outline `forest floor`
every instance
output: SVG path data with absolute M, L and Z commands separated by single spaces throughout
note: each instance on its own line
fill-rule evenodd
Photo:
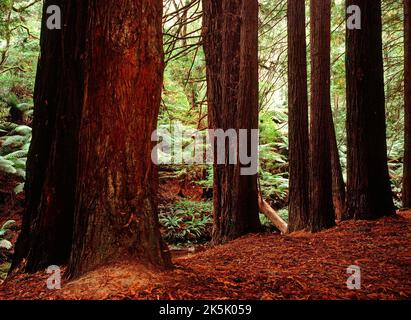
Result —
M 302 232 L 286 236 L 275 233 L 248 235 L 224 245 L 218 246 L 199 252 L 174 258 L 175 269 L 167 271 L 157 272 L 130 262 L 124 262 L 100 268 L 72 282 L 63 281 L 61 290 L 47 290 L 45 281 L 49 275 L 45 272 L 29 275 L 21 274 L 8 279 L 0 287 L 0 299 L 254 299 L 411 299 L 411 212 L 401 212 L 394 217 L 389 217 L 376 221 L 352 221 L 344 222 L 329 230 L 315 234 L 311 234 Z M 361 267 L 361 290 L 351 290 L 347 289 L 347 269 L 351 264 Z

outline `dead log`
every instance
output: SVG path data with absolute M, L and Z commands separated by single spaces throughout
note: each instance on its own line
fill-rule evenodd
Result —
M 262 197 L 261 193 L 260 192 L 258 199 L 260 212 L 264 214 L 273 224 L 274 226 L 284 234 L 287 233 L 288 226 L 287 224 L 278 214 Z

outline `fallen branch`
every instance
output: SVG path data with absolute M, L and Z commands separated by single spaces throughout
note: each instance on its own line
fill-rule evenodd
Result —
M 273 224 L 276 228 L 280 230 L 283 234 L 287 233 L 287 228 L 288 228 L 287 224 L 278 214 L 262 197 L 261 193 L 259 193 L 258 201 L 259 205 L 259 209 Z

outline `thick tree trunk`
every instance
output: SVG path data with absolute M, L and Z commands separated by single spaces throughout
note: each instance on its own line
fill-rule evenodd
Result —
M 404 33 L 405 49 L 405 64 L 404 68 L 405 84 L 404 82 L 405 90 L 404 100 L 405 104 L 405 116 L 404 120 L 405 124 L 404 168 L 403 183 L 403 206 L 406 208 L 411 208 L 411 0 L 404 0 L 404 9 L 405 23 L 404 27 L 405 31 Z
M 69 272 L 71 276 L 77 276 L 110 259 L 129 257 L 160 266 L 169 266 L 170 258 L 159 232 L 156 202 L 157 174 L 151 160 L 151 134 L 156 127 L 161 92 L 163 65 L 162 38 L 162 0 L 124 0 L 120 2 L 96 0 L 78 1 L 45 1 L 45 9 L 52 3 L 60 6 L 63 18 L 62 31 L 46 29 L 45 21 L 48 15 L 44 14 L 41 41 L 41 53 L 36 82 L 33 139 L 29 154 L 26 190 L 27 201 L 22 230 L 16 248 L 13 269 L 22 265 L 24 271 L 35 271 L 52 264 L 64 264 L 70 259 Z
M 289 154 L 289 218 L 288 233 L 307 228 L 308 224 L 309 204 L 309 150 L 308 113 L 307 71 L 305 9 L 305 0 L 288 0 L 288 100 Z
M 157 173 L 151 159 L 152 144 L 151 135 L 156 128 L 160 102 L 163 70 L 162 25 L 162 0 L 123 0 L 114 2 L 110 0 L 89 0 L 89 23 L 86 33 L 88 38 L 85 60 L 87 64 L 85 83 L 85 96 L 79 138 L 79 158 L 73 245 L 69 268 L 71 278 L 80 275 L 110 260 L 129 257 L 161 267 L 171 265 L 169 253 L 160 236 L 157 212 Z
M 250 129 L 258 129 L 258 4 L 257 0 L 244 1 L 240 0 L 203 0 L 203 31 L 207 70 L 209 125 L 211 129 L 236 129 L 248 129 L 248 147 L 250 152 Z M 221 243 L 260 229 L 260 223 L 258 213 L 257 175 L 241 175 L 240 171 L 241 167 L 237 160 L 237 164 L 228 164 L 228 154 L 225 165 L 214 165 L 214 218 L 213 243 Z
M 346 6 L 355 5 L 361 7 L 361 29 L 347 30 L 347 145 L 348 149 L 347 158 L 347 216 L 359 219 L 372 219 L 395 213 L 391 191 L 387 162 L 384 82 L 382 52 L 382 37 L 381 0 L 346 0 Z
M 345 214 L 345 198 L 346 194 L 345 189 L 345 185 L 340 159 L 337 141 L 335 128 L 333 119 L 331 111 L 331 117 L 329 122 L 330 128 L 330 147 L 331 155 L 332 177 L 332 181 L 333 201 L 336 219 L 339 221 L 344 220 L 347 218 Z
M 71 248 L 77 153 L 77 137 L 83 94 L 83 65 L 82 56 L 85 41 L 83 29 L 86 24 L 86 3 L 82 1 L 45 1 L 44 6 L 41 39 L 41 53 L 38 66 L 34 96 L 34 104 L 33 135 L 27 162 L 26 201 L 22 230 L 18 239 L 12 269 L 20 267 L 26 271 L 36 271 L 49 265 L 67 262 Z M 50 4 L 59 5 L 62 11 L 63 30 L 49 30 L 46 26 L 47 15 L 45 10 Z
M 331 0 L 311 0 L 311 103 L 310 156 L 310 205 L 309 228 L 313 233 L 335 225 L 335 215 L 333 206 L 332 189 L 332 170 L 331 166 L 330 135 L 331 108 L 330 93 L 330 48 Z

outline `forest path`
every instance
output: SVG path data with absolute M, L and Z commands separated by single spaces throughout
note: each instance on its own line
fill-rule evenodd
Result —
M 350 221 L 341 223 L 337 227 L 317 234 L 299 233 L 287 236 L 272 234 L 249 235 L 224 245 L 218 246 L 203 252 L 175 259 L 175 270 L 157 273 L 137 265 L 123 263 L 98 269 L 71 283 L 63 283 L 63 290 L 51 291 L 46 288 L 46 280 L 48 276 L 45 272 L 32 275 L 20 275 L 5 282 L 0 288 L 0 299 L 252 299 L 411 299 L 411 212 L 401 212 L 395 217 L 390 217 L 375 221 Z M 347 269 L 351 264 L 361 267 L 361 290 L 351 290 L 347 289 Z

